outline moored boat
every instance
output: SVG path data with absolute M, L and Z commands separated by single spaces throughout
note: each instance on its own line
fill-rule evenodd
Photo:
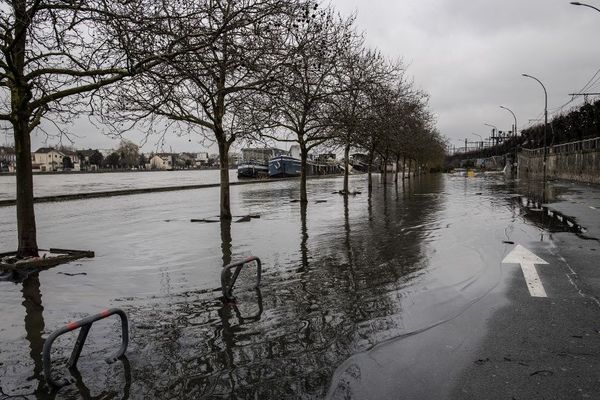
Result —
M 269 177 L 275 178 L 290 177 L 296 177 L 301 175 L 301 160 L 288 156 L 284 155 L 280 155 L 269 160 L 268 171 Z
M 279 156 L 269 160 L 269 177 L 275 178 L 288 177 L 297 177 L 301 175 L 301 160 L 290 156 Z M 307 161 L 307 176 L 318 175 L 322 175 L 337 174 L 341 172 L 341 169 L 339 165 L 334 163 L 316 163 L 313 161 Z
M 267 164 L 251 161 L 242 163 L 238 166 L 237 171 L 238 178 L 254 178 L 267 177 L 269 174 L 269 167 Z

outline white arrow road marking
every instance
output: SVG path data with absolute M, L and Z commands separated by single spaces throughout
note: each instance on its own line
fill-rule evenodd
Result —
M 504 258 L 503 263 L 508 264 L 520 264 L 531 296 L 534 297 L 547 297 L 547 295 L 536 269 L 535 264 L 549 264 L 521 245 L 518 245 Z

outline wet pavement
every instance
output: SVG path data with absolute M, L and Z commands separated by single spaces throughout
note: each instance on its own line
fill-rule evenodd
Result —
M 598 394 L 600 335 L 594 328 L 600 310 L 595 295 L 600 283 L 594 253 L 598 247 L 592 222 L 557 223 L 542 206 L 559 207 L 574 196 L 597 199 L 590 188 L 557 187 L 548 203 L 536 200 L 534 189 L 492 175 L 473 178 L 440 175 L 420 178 L 397 186 L 376 186 L 370 199 L 366 194 L 366 178 L 353 176 L 351 186 L 365 194 L 346 199 L 334 193 L 342 184 L 337 178 L 308 181 L 310 203 L 305 207 L 293 201 L 300 196 L 295 180 L 231 188 L 234 215 L 259 214 L 261 218 L 239 223 L 190 223 L 190 219 L 208 218 L 217 214 L 218 189 L 207 189 L 36 205 L 40 246 L 93 249 L 97 256 L 35 274 L 20 283 L 0 282 L 0 395 L 37 398 L 374 398 L 436 399 L 441 398 L 584 398 Z M 63 324 L 109 307 L 121 307 L 129 314 L 131 339 L 126 359 L 108 366 L 101 360 L 119 346 L 117 320 L 98 322 L 92 329 L 75 374 L 63 368 L 76 336 L 59 338 L 54 347 L 55 373 L 75 377 L 76 384 L 51 392 L 42 374 L 41 349 L 45 337 Z M 237 282 L 235 304 L 223 304 L 218 283 L 222 265 L 254 254 L 263 260 L 263 281 L 259 291 L 253 289 L 255 270 L 245 269 Z M 531 298 L 518 265 L 501 262 L 518 243 L 550 262 L 538 268 L 549 298 Z M 14 207 L 0 209 L 0 244 L 9 249 L 15 245 Z M 555 194 L 567 199 L 557 203 Z

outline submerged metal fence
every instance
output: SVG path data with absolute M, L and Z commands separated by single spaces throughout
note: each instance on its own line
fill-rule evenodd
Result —
M 67 385 L 71 383 L 68 379 L 63 379 L 59 382 L 52 377 L 51 368 L 51 353 L 52 345 L 59 336 L 77 329 L 81 329 L 70 357 L 66 365 L 70 368 L 75 368 L 91 327 L 94 322 L 104 319 L 116 314 L 120 317 L 121 321 L 122 333 L 121 332 L 122 342 L 120 348 L 114 355 L 105 359 L 108 364 L 112 363 L 123 356 L 128 346 L 129 339 L 128 322 L 127 316 L 123 310 L 116 308 L 105 310 L 98 314 L 87 317 L 78 321 L 72 322 L 53 332 L 46 340 L 43 347 L 43 365 L 45 378 L 52 386 L 59 387 Z
M 262 265 L 260 259 L 257 257 L 250 257 L 245 260 L 233 263 L 228 265 L 223 268 L 221 275 L 221 281 L 222 291 L 224 298 L 228 301 L 232 301 L 236 299 L 233 295 L 233 288 L 242 268 L 247 264 L 254 262 L 256 262 L 257 266 L 257 280 L 255 288 L 257 288 L 260 286 L 262 270 Z M 235 270 L 231 279 L 228 279 L 229 271 L 235 268 Z

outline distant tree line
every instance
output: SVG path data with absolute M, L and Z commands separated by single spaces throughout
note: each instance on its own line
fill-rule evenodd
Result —
M 302 174 L 300 182 L 301 202 L 308 202 L 306 187 L 308 152 L 321 146 L 339 145 L 347 156 L 351 148 L 367 152 L 370 172 L 374 163 L 401 163 L 409 170 L 428 168 L 443 158 L 444 146 L 427 106 L 427 95 L 416 89 L 406 76 L 404 66 L 365 46 L 362 35 L 357 33 L 353 18 L 342 18 L 335 9 L 311 0 L 93 0 L 82 2 L 51 0 L 4 0 L 0 12 L 0 120 L 13 128 L 17 159 L 17 224 L 19 257 L 38 255 L 33 197 L 30 133 L 53 126 L 62 134 L 65 123 L 86 112 L 108 125 L 114 134 L 140 129 L 159 135 L 197 133 L 218 145 L 221 175 L 220 217 L 231 219 L 229 192 L 229 151 L 233 143 L 248 140 L 296 142 L 301 150 Z M 123 148 L 103 160 L 111 165 L 131 165 L 139 162 L 139 154 L 132 148 Z M 346 176 L 344 190 L 349 189 Z

